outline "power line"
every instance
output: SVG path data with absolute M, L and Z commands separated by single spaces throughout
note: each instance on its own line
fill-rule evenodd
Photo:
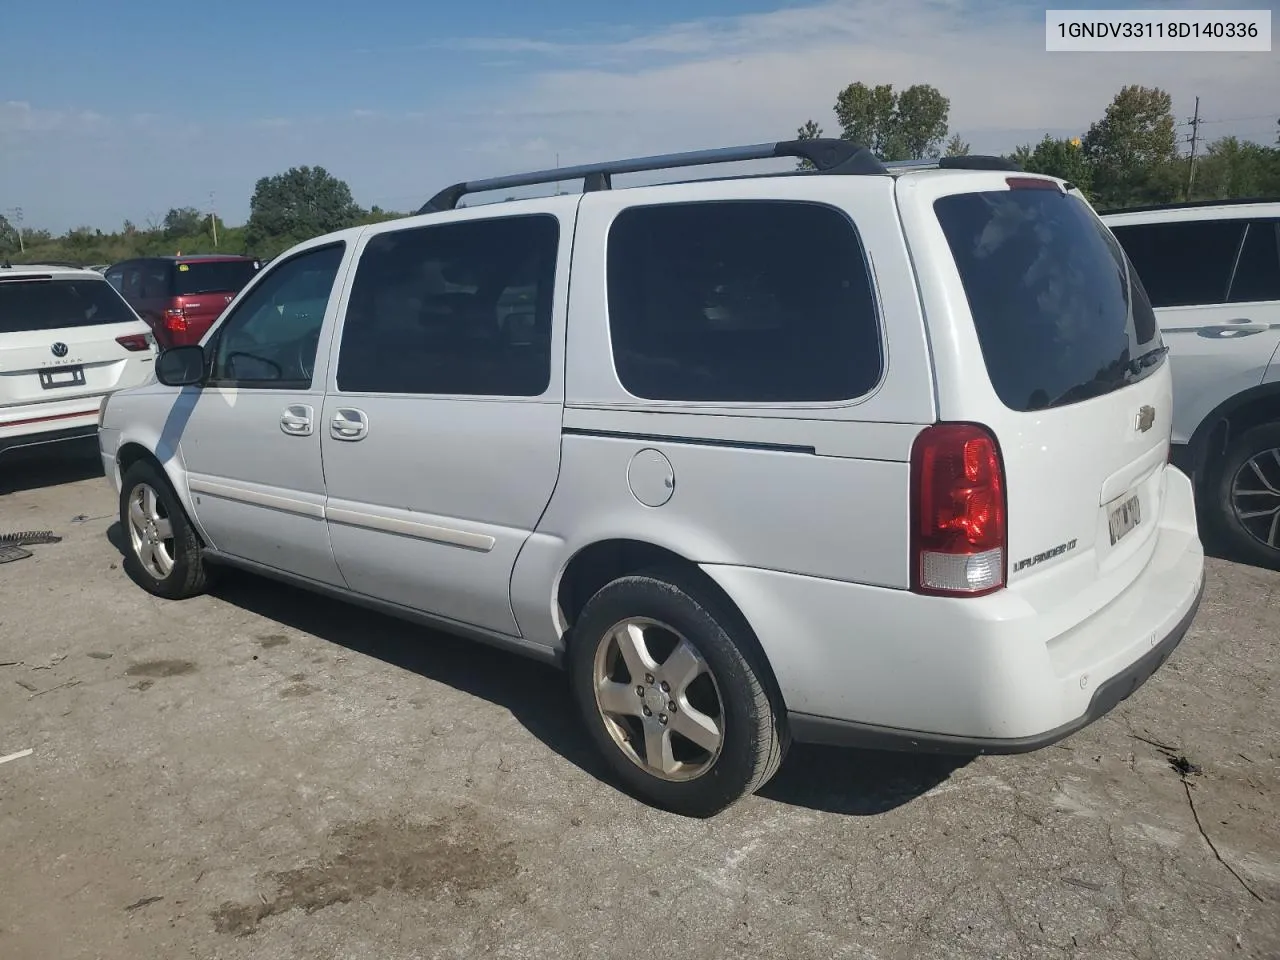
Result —
M 1201 120 L 1200 124 L 1211 124 L 1235 122 L 1245 122 L 1263 119 L 1271 119 L 1271 114 L 1256 115 L 1240 117 L 1224 118 L 1209 120 Z

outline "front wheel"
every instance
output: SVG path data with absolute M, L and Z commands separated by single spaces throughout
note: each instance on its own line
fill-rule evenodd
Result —
M 120 501 L 120 520 L 125 536 L 125 569 L 137 583 L 152 594 L 168 599 L 184 599 L 204 592 L 206 577 L 200 542 L 164 473 L 146 461 L 140 461 L 128 469 L 123 477 Z
M 743 635 L 746 629 L 705 590 L 676 572 L 622 577 L 605 586 L 588 602 L 574 628 L 570 649 L 570 664 L 574 694 L 594 740 L 619 778 L 640 797 L 658 806 L 687 816 L 710 817 L 762 786 L 779 768 L 785 749 L 785 730 L 763 681 L 763 668 Z
M 1229 445 L 1217 475 L 1214 494 L 1210 504 L 1216 526 L 1234 556 L 1256 565 L 1280 569 L 1280 423 L 1268 423 L 1247 431 Z

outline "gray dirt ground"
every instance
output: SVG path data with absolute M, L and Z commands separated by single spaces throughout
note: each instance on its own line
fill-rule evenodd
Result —
M 579 729 L 559 675 L 541 666 L 243 576 L 229 579 L 211 596 L 175 605 L 147 597 L 120 570 L 113 496 L 91 465 L 67 456 L 58 462 L 0 464 L 0 531 L 53 528 L 65 541 L 32 548 L 35 557 L 0 566 L 0 664 L 0 705 L 0 756 L 33 747 L 33 755 L 0 765 L 0 959 L 235 958 L 388 960 L 443 957 L 1114 958 L 1280 957 L 1280 702 L 1277 698 L 1280 575 L 1213 560 L 1202 615 L 1166 668 L 1114 714 L 1058 746 L 1030 756 L 982 759 L 957 767 L 947 761 L 799 748 L 765 791 L 712 822 L 694 822 L 647 809 L 608 784 Z M 1167 754 L 1186 757 L 1203 771 L 1181 778 Z

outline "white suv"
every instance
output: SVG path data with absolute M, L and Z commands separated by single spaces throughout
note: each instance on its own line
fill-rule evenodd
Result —
M 1017 173 L 1000 159 L 967 157 L 893 168 L 845 141 L 803 141 L 636 160 L 461 184 L 441 192 L 415 217 L 339 232 L 295 246 L 248 285 L 201 344 L 161 354 L 156 385 L 112 396 L 99 441 L 129 536 L 129 570 L 152 593 L 176 599 L 200 591 L 209 561 L 233 564 L 568 666 L 575 699 L 595 740 L 622 782 L 651 802 L 695 816 L 714 813 L 769 779 L 791 739 L 966 753 L 1026 751 L 1063 737 L 1111 709 L 1156 670 L 1187 631 L 1202 595 L 1203 561 L 1189 479 L 1168 464 L 1171 384 L 1155 319 L 1117 244 L 1082 197 L 1062 181 Z M 805 157 L 817 171 L 610 189 L 611 173 L 770 157 Z M 462 195 L 582 177 L 585 193 L 456 209 Z
M 144 383 L 154 372 L 155 349 L 149 328 L 100 274 L 88 269 L 35 265 L 14 266 L 0 263 L 0 455 L 11 450 L 95 437 L 102 398 L 111 391 Z
M 1204 522 L 1238 558 L 1280 569 L 1280 203 L 1214 201 L 1133 210 L 1104 217 L 1142 278 L 1168 343 L 1175 387 L 1173 419 L 1174 460 L 1194 479 Z

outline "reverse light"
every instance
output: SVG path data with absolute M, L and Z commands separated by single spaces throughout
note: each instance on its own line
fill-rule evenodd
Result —
M 929 427 L 920 434 L 913 445 L 911 468 L 912 527 L 911 541 L 912 589 L 919 593 L 950 596 L 980 596 L 1005 586 L 1008 553 L 1004 472 L 996 440 L 986 428 L 975 424 L 945 423 Z

